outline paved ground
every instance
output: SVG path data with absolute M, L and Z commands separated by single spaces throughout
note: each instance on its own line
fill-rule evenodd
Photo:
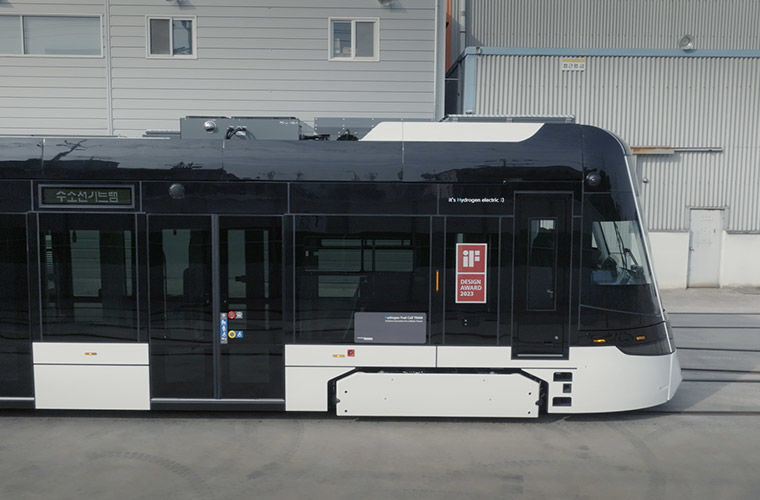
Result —
M 699 288 L 682 290 L 665 290 L 661 291 L 662 298 L 664 305 L 670 312 L 679 313 L 749 313 L 760 314 L 760 288 L 739 288 L 733 289 Z
M 760 419 L 760 289 L 748 289 L 692 289 L 676 291 L 662 291 L 663 302 L 669 313 L 681 364 L 684 381 L 672 401 L 652 411 L 710 412 L 757 412 Z
M 544 418 L 539 421 L 340 420 L 319 418 L 177 417 L 144 418 L 42 417 L 4 418 L 2 422 L 0 457 L 0 496 L 5 499 L 33 498 L 88 499 L 112 498 L 211 499 L 221 498 L 334 499 L 449 499 L 510 498 L 699 499 L 757 498 L 760 491 L 759 453 L 760 420 L 757 416 L 671 415 L 623 415 L 601 418 Z
M 549 498 L 704 499 L 759 498 L 760 492 L 760 322 L 758 296 L 754 291 L 697 291 L 663 292 L 663 299 L 671 314 L 686 380 L 671 404 L 647 412 L 581 417 L 543 417 L 536 421 L 503 420 L 369 419 L 341 420 L 315 415 L 180 414 L 66 413 L 0 412 L 0 499 L 159 498 L 165 499 L 222 498 L 332 499 Z

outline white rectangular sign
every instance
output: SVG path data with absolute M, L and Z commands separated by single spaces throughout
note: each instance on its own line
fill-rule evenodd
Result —
M 585 71 L 586 62 L 585 58 L 581 57 L 561 57 L 561 71 Z

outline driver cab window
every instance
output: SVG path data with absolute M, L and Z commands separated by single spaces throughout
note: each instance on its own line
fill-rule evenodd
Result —
M 620 221 L 602 221 L 593 222 L 591 237 L 592 280 L 594 284 L 612 286 L 650 284 L 652 279 L 647 262 L 640 230 L 635 220 L 622 220 Z

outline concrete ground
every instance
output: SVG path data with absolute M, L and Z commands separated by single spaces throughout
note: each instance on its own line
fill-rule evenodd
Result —
M 662 290 L 661 295 L 664 306 L 669 312 L 680 313 L 739 313 L 760 314 L 760 288 L 689 288 L 691 289 Z
M 648 411 L 597 416 L 544 416 L 536 421 L 433 419 L 339 419 L 323 415 L 59 413 L 0 412 L 0 499 L 161 498 L 391 499 L 526 498 L 727 499 L 760 497 L 760 311 L 759 294 L 739 290 L 663 291 L 663 301 L 671 313 L 685 381 L 672 402 Z
M 472 499 L 501 498 L 700 499 L 757 498 L 760 491 L 759 452 L 760 420 L 756 415 L 683 415 L 649 414 L 578 418 L 543 418 L 539 421 L 341 420 L 327 418 L 234 416 L 163 416 L 150 418 L 98 417 L 6 417 L 2 419 L 0 462 L 0 496 L 5 499 L 37 498 L 76 499 L 126 498 L 163 499 L 269 498 L 284 499 Z

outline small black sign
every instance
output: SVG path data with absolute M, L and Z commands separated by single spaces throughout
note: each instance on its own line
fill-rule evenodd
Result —
M 40 207 L 84 207 L 95 206 L 121 208 L 134 208 L 133 186 L 104 186 L 82 185 L 78 186 L 70 185 L 40 185 Z
M 356 312 L 354 318 L 354 343 L 384 344 L 426 344 L 427 322 L 426 313 L 392 312 Z

